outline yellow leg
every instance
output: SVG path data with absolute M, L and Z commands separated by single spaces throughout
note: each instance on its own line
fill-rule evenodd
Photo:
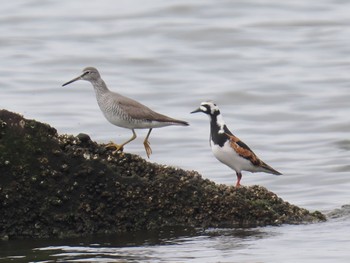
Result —
M 119 145 L 111 142 L 112 143 L 107 144 L 106 147 L 113 147 L 117 149 L 112 153 L 115 153 L 119 151 L 122 151 L 124 146 L 125 145 L 130 142 L 137 138 L 135 131 L 133 130 L 135 129 L 132 129 L 133 135 L 130 139 L 123 143 Z
M 153 128 L 149 129 L 149 131 L 143 143 L 146 151 L 147 157 L 150 158 L 151 153 L 152 155 L 152 150 L 150 146 L 150 144 L 148 140 L 149 137 L 152 130 L 152 129 Z

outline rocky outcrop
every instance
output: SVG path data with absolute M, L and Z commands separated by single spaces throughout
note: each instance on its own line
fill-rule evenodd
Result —
M 26 119 L 19 115 L 5 110 L 0 110 L 0 236 L 4 238 L 35 237 L 60 237 L 77 236 L 96 233 L 112 233 L 172 226 L 205 228 L 210 227 L 247 227 L 312 222 L 325 220 L 324 215 L 319 212 L 310 212 L 285 202 L 275 194 L 260 186 L 234 188 L 230 186 L 216 184 L 210 180 L 204 179 L 196 172 L 147 162 L 138 156 L 126 153 L 113 154 L 111 150 L 90 140 L 89 135 L 81 134 L 77 136 L 65 135 L 58 135 L 55 129 L 46 124 Z

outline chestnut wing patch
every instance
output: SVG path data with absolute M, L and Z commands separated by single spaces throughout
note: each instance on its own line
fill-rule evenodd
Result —
M 249 147 L 243 142 L 240 139 L 233 135 L 230 135 L 226 133 L 226 134 L 228 137 L 230 142 L 230 146 L 242 157 L 252 162 L 252 164 L 256 166 L 260 166 L 261 165 L 261 161 Z

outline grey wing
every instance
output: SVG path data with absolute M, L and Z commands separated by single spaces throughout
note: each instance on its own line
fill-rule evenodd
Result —
M 118 103 L 120 107 L 126 114 L 135 119 L 148 120 L 170 120 L 172 119 L 164 115 L 158 113 L 152 110 L 146 106 L 132 99 L 122 96 L 120 96 L 118 102 Z

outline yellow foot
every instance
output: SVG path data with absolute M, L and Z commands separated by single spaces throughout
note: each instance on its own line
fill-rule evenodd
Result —
M 119 151 L 123 151 L 123 145 L 119 145 L 112 142 L 108 143 L 108 145 L 107 143 L 106 148 L 115 148 L 115 151 L 113 151 L 113 154 Z
M 150 158 L 150 156 L 152 153 L 152 149 L 151 149 L 149 141 L 147 140 L 148 141 L 144 141 L 144 144 L 143 142 L 145 149 L 146 153 L 148 158 Z

